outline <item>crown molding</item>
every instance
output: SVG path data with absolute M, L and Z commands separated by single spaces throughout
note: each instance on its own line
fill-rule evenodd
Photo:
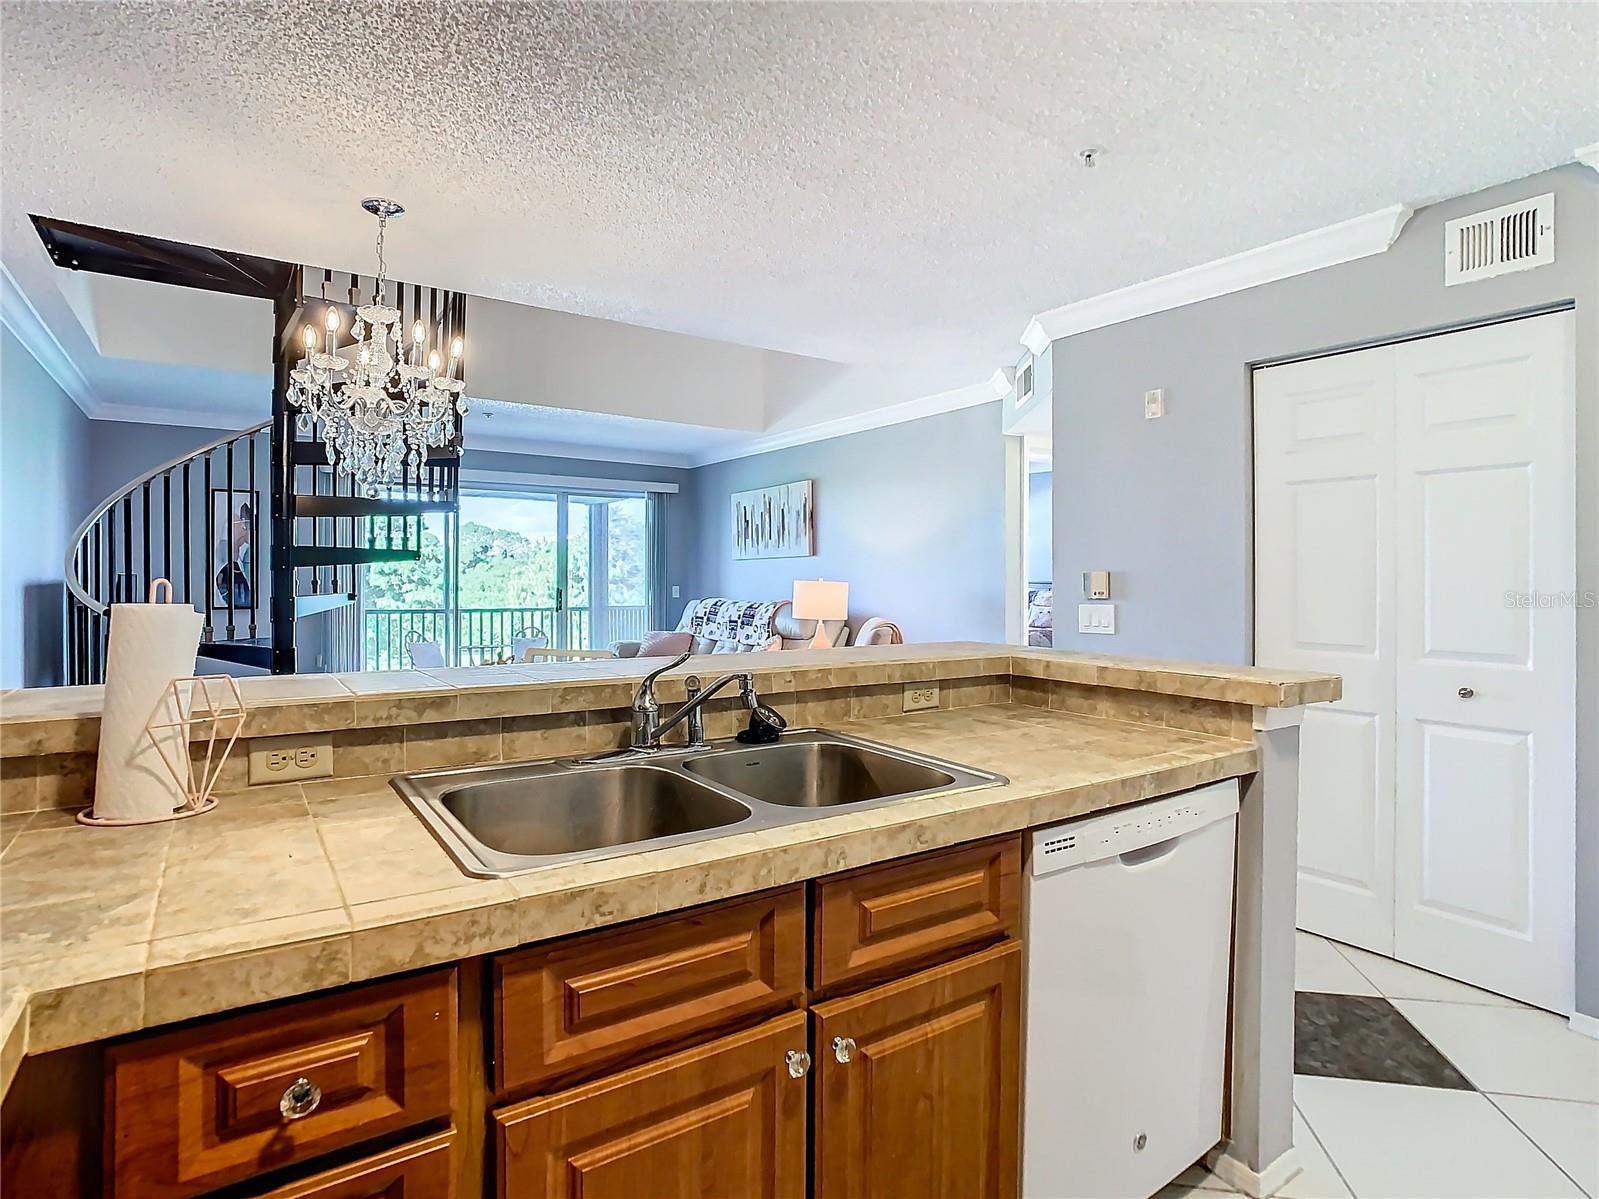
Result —
M 688 454 L 667 453 L 588 445 L 503 435 L 484 434 L 472 429 L 467 435 L 466 450 L 468 454 L 479 451 L 584 460 L 632 465 L 687 469 L 695 464 Z
M 0 261 L 0 320 L 87 417 L 94 419 L 102 416 L 105 405 L 95 395 L 86 378 L 60 344 L 4 263 Z
M 993 391 L 996 398 L 1003 399 L 1010 395 L 1015 385 L 1015 367 L 1002 367 L 995 370 L 989 380 L 989 384 Z
M 733 460 L 913 421 L 996 401 L 994 381 L 990 380 L 984 382 L 923 397 L 863 413 L 822 422 L 801 429 L 762 436 L 695 456 L 693 465 L 702 466 Z
M 90 418 L 99 421 L 158 425 L 227 431 L 241 431 L 267 418 L 266 413 L 252 417 L 229 413 L 116 402 L 101 402 Z
M 1021 342 L 1038 355 L 1055 340 L 1269 283 L 1384 252 L 1392 246 L 1414 210 L 1407 204 L 1395 204 L 1371 213 L 1037 314 L 1023 333 Z
M 1587 146 L 1578 148 L 1573 151 L 1573 160 L 1599 172 L 1599 142 Z

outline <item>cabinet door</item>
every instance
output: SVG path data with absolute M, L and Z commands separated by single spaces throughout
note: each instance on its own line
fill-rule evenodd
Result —
M 806 1048 L 806 1018 L 797 1011 L 765 1024 L 557 1094 L 513 1105 L 494 1114 L 499 1194 L 507 1199 L 800 1199 L 806 1192 L 806 1079 L 791 1076 L 785 1055 Z
M 814 1009 L 816 1021 L 816 1199 L 1012 1199 L 1017 1194 L 1019 1122 L 1020 944 L 1011 942 Z

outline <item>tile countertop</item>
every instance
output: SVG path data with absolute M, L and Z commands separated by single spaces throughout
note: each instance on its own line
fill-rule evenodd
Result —
M 1340 698 L 1338 676 L 1223 664 L 1181 663 L 974 642 L 949 642 L 694 658 L 661 682 L 661 699 L 682 699 L 682 680 L 688 673 L 715 674 L 734 667 L 754 673 L 761 690 L 781 692 L 1004 674 L 1270 707 L 1290 707 Z M 243 735 L 251 736 L 399 723 L 428 722 L 628 706 L 635 683 L 665 659 L 592 659 L 569 662 L 365 673 L 251 677 L 238 680 L 250 715 Z M 101 685 L 17 690 L 0 693 L 0 756 L 11 757 L 95 749 L 103 694 Z
M 381 778 L 268 787 L 224 799 L 217 810 L 195 819 L 133 829 L 98 829 L 77 825 L 63 812 L 18 833 L 0 857 L 0 1066 L 7 1086 L 22 1056 L 435 964 L 784 884 L 980 837 L 1036 826 L 1253 771 L 1259 762 L 1252 742 L 1010 704 L 840 723 L 839 730 L 1005 774 L 1008 785 L 849 812 L 791 826 L 493 880 L 468 879 Z

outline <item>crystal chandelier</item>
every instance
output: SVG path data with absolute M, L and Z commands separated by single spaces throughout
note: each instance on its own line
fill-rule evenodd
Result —
M 287 399 L 299 412 L 298 427 L 307 433 L 320 421 L 331 464 L 372 497 L 382 487 L 402 480 L 404 470 L 417 471 L 431 448 L 453 443 L 458 421 L 468 410 L 460 369 L 463 341 L 453 338 L 446 367 L 437 348 L 429 348 L 429 331 L 423 319 L 415 320 L 408 349 L 402 342 L 401 310 L 387 303 L 384 237 L 388 220 L 404 214 L 403 206 L 389 199 L 369 198 L 361 206 L 379 219 L 376 249 L 378 267 L 372 302 L 357 307 L 350 345 L 338 345 L 342 316 L 337 306 L 329 305 L 324 322 L 325 341 L 319 350 L 317 324 L 308 321 L 303 331 L 304 357 L 290 373 Z

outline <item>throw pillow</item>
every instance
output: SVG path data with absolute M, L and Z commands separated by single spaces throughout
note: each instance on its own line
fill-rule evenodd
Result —
M 675 657 L 694 647 L 694 636 L 688 632 L 666 631 L 652 631 L 646 633 L 640 641 L 639 657 Z

